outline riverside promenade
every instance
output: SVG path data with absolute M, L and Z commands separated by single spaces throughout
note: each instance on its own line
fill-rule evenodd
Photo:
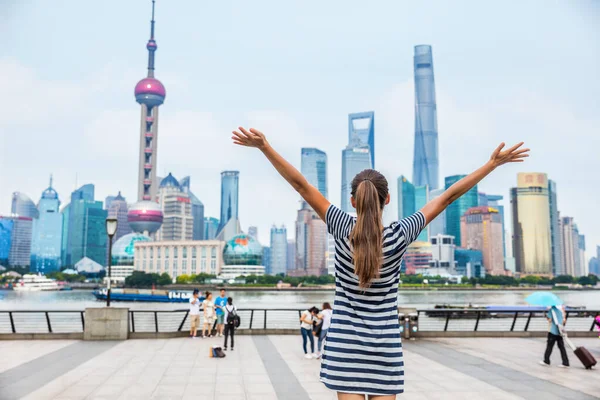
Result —
M 332 400 L 337 397 L 318 381 L 319 361 L 303 359 L 300 336 L 289 335 L 283 336 L 251 335 L 236 337 L 236 348 L 223 359 L 208 358 L 210 345 L 221 345 L 221 339 L 195 339 L 183 338 L 116 341 L 44 340 L 26 341 L 0 341 L 0 400 L 20 399 L 34 400 L 41 399 L 107 399 L 284 400 Z M 548 368 L 538 364 L 545 347 L 545 340 L 537 338 L 446 338 L 442 339 L 422 339 L 404 342 L 405 362 L 405 392 L 399 399 L 484 399 L 488 400 L 507 399 L 567 399 L 571 400 L 600 398 L 600 370 L 585 371 L 571 352 L 570 357 L 572 367 L 566 370 L 558 368 L 559 356 L 556 348 L 552 360 L 554 366 Z M 587 347 L 600 359 L 600 340 L 596 338 L 578 338 L 576 342 Z

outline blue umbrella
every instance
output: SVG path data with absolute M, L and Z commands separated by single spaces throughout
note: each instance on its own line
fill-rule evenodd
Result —
M 542 306 L 547 307 L 562 305 L 563 301 L 553 293 L 549 292 L 535 292 L 526 298 L 526 302 L 532 305 Z

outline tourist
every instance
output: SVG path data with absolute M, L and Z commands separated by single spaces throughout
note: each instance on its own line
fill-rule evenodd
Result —
M 503 151 L 504 144 L 500 145 L 483 166 L 451 186 L 413 215 L 384 227 L 382 221 L 383 207 L 390 202 L 387 180 L 375 170 L 363 170 L 352 181 L 350 202 L 356 210 L 356 218 L 331 204 L 302 174 L 273 149 L 262 133 L 254 129 L 239 128 L 232 137 L 235 144 L 259 149 L 279 173 L 303 198 L 326 224 L 328 231 L 335 239 L 335 259 L 336 287 L 334 309 L 324 348 L 320 379 L 329 388 L 337 392 L 338 400 L 363 399 L 367 396 L 376 396 L 380 400 L 391 400 L 404 391 L 404 365 L 398 316 L 397 301 L 401 259 L 408 245 L 415 241 L 422 230 L 454 201 L 469 191 L 496 168 L 503 164 L 524 161 L 529 149 L 521 149 L 522 143 Z
M 227 303 L 226 290 L 221 288 L 220 292 L 220 296 L 216 298 L 215 303 L 216 313 L 217 335 L 222 337 L 223 336 L 225 316 L 223 309 Z
M 332 309 L 330 303 L 324 302 L 322 308 L 323 308 L 321 312 L 317 317 L 322 320 L 321 324 L 321 328 L 319 333 L 318 340 L 317 351 L 318 349 L 317 358 L 321 359 L 322 355 L 322 344 L 326 337 L 329 328 L 331 323 L 332 313 Z
M 200 324 L 200 306 L 201 302 L 198 297 L 199 297 L 199 290 L 194 288 L 193 294 L 189 301 L 190 303 L 190 312 L 189 310 L 190 318 L 190 337 L 194 339 L 197 335 L 197 330 Z
M 314 354 L 314 338 L 312 333 L 313 325 L 316 321 L 316 317 L 318 313 L 318 309 L 315 307 L 311 307 L 311 308 L 302 312 L 300 317 L 301 329 L 301 333 L 303 341 L 303 348 L 306 359 L 316 358 L 316 354 Z M 307 341 L 310 340 L 310 347 L 311 351 L 312 352 L 308 353 L 307 348 Z
M 597 313 L 594 320 L 595 321 L 596 327 L 598 331 L 598 337 L 600 340 L 600 313 Z
M 231 339 L 231 350 L 234 351 L 234 334 L 236 326 L 237 308 L 233 305 L 233 301 L 232 297 L 227 298 L 227 303 L 224 307 L 225 323 L 224 335 L 225 333 L 224 346 L 224 350 L 228 350 L 228 337 L 232 338 Z
M 562 310 L 555 306 L 551 306 L 546 313 L 546 317 L 549 323 L 549 331 L 547 337 L 547 344 L 544 356 L 544 360 L 539 362 L 541 365 L 550 366 L 550 357 L 555 343 L 557 344 L 561 354 L 562 364 L 560 367 L 567 368 L 569 367 L 569 362 L 563 339 L 563 328 L 565 324 L 565 319 Z
M 212 293 L 208 291 L 206 293 L 206 298 L 203 303 L 203 311 L 204 315 L 203 328 L 203 337 L 212 337 L 212 327 L 214 320 L 215 311 L 214 308 L 214 304 L 212 300 Z

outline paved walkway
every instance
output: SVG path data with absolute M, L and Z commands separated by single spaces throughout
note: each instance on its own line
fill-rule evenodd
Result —
M 300 336 L 241 336 L 236 338 L 236 350 L 223 359 L 208 358 L 210 345 L 222 343 L 216 339 L 197 339 L 131 340 L 119 342 L 48 341 L 0 341 L 0 400 L 21 399 L 109 399 L 282 400 L 332 400 L 337 397 L 318 381 L 319 361 L 303 359 Z M 554 367 L 544 367 L 537 364 L 544 349 L 543 339 L 446 339 L 405 341 L 406 391 L 399 399 L 490 399 L 567 399 L 571 400 L 600 398 L 600 370 L 585 371 L 571 354 L 572 368 L 565 370 Z M 576 343 L 586 346 L 600 359 L 600 339 L 578 339 Z M 556 350 L 552 362 L 558 364 L 559 354 Z

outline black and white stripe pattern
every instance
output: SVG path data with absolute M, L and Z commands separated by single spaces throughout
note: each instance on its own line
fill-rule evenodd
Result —
M 383 253 L 384 257 L 379 278 L 374 280 L 368 289 L 360 288 L 358 278 L 354 272 L 353 258 L 349 243 L 349 235 L 357 219 L 331 205 L 326 213 L 326 221 L 329 233 L 335 237 L 335 264 L 336 288 L 332 320 L 327 335 L 320 375 L 322 382 L 329 388 L 339 392 L 372 395 L 389 395 L 402 393 L 404 384 L 404 368 L 401 338 L 398 319 L 397 301 L 401 259 L 408 245 L 415 240 L 425 225 L 425 218 L 420 211 L 383 229 Z

